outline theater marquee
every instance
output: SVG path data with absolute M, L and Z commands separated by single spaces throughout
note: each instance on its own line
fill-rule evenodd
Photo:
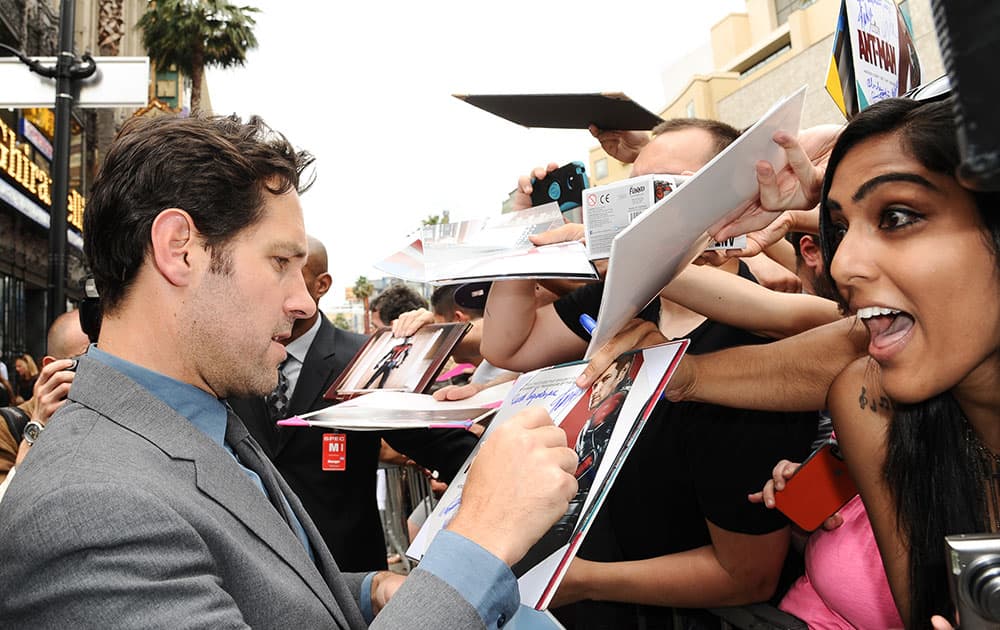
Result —
M 38 202 L 47 209 L 52 207 L 51 192 L 52 179 L 47 171 L 34 163 L 21 147 L 15 131 L 0 119 L 0 173 L 19 185 L 29 198 Z M 83 229 L 83 218 L 86 200 L 77 190 L 70 190 L 68 197 L 67 224 L 81 233 Z

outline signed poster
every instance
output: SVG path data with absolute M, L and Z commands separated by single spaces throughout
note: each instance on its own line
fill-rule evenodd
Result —
M 887 98 L 901 95 L 921 83 L 920 65 L 907 17 L 893 0 L 844 0 L 834 39 L 834 49 L 827 80 L 827 90 L 848 119 L 871 104 Z
M 544 405 L 556 424 L 563 428 L 568 446 L 576 451 L 578 463 L 575 473 L 578 489 L 566 512 L 512 569 L 518 580 L 522 604 L 541 610 L 547 606 L 624 461 L 687 346 L 684 340 L 624 354 L 609 366 L 588 390 L 577 388 L 574 381 L 587 365 L 581 362 L 553 367 L 522 375 L 515 383 L 481 443 L 486 441 L 493 430 L 519 411 L 531 406 Z M 437 507 L 408 550 L 408 555 L 419 560 L 438 531 L 446 527 L 460 507 L 462 491 L 468 470 L 475 456 L 474 451 L 442 497 Z

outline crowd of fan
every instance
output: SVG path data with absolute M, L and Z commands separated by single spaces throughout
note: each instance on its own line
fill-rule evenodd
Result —
M 954 619 L 942 540 L 946 534 L 1000 531 L 1000 204 L 996 194 L 965 190 L 953 176 L 960 159 L 949 100 L 890 99 L 867 108 L 844 127 L 826 126 L 774 135 L 789 161 L 780 171 L 758 162 L 759 201 L 712 236 L 749 235 L 747 249 L 704 256 L 681 272 L 640 315 L 594 356 L 577 384 L 586 388 L 623 352 L 673 339 L 690 338 L 690 348 L 623 467 L 550 606 L 567 628 L 711 628 L 720 623 L 709 609 L 769 601 L 816 628 L 929 627 L 935 615 Z M 113 367 L 157 394 L 163 387 L 141 370 L 160 372 L 226 401 L 294 493 L 285 537 L 299 536 L 336 602 L 328 625 L 406 627 L 502 626 L 513 616 L 510 567 L 564 510 L 576 487 L 567 451 L 538 413 L 520 418 L 485 444 L 470 474 L 465 501 L 449 538 L 405 581 L 381 572 L 341 578 L 339 572 L 385 569 L 385 544 L 377 514 L 375 480 L 380 450 L 390 446 L 448 482 L 476 445 L 477 436 L 463 430 L 347 432 L 344 468 L 320 467 L 327 432 L 319 429 L 275 428 L 275 419 L 327 407 L 323 394 L 366 340 L 335 328 L 316 308 L 331 284 L 323 243 L 309 237 L 307 249 L 283 241 L 264 254 L 271 261 L 245 286 L 211 286 L 214 276 L 250 272 L 258 222 L 273 221 L 272 201 L 296 193 L 298 165 L 289 175 L 276 166 L 255 175 L 257 217 L 239 229 L 207 227 L 193 200 L 161 191 L 91 199 L 87 255 L 112 266 L 94 269 L 105 303 L 104 332 L 88 353 L 101 370 L 79 365 L 88 382 Z M 137 481 L 143 496 L 111 501 L 94 484 L 123 485 L 110 460 L 81 462 L 88 441 L 108 412 L 70 388 L 82 333 L 73 313 L 53 325 L 41 371 L 24 371 L 34 389 L 15 436 L 31 418 L 47 428 L 34 447 L 11 440 L 6 453 L 16 465 L 0 507 L 0 543 L 4 583 L 25 585 L 0 603 L 0 626 L 47 628 L 67 621 L 125 627 L 137 619 L 163 619 L 150 625 L 276 625 L 263 603 L 273 596 L 292 608 L 315 595 L 293 575 L 233 576 L 264 569 L 250 561 L 218 559 L 237 552 L 174 495 Z M 468 384 L 438 390 L 438 399 L 460 399 L 523 372 L 582 358 L 590 338 L 579 315 L 598 316 L 604 284 L 507 280 L 471 293 L 457 286 L 438 288 L 429 304 L 411 301 L 401 284 L 374 300 L 375 321 L 404 339 L 430 323 L 468 322 L 472 325 L 453 361 L 477 366 Z M 632 174 L 694 174 L 740 135 L 724 122 L 675 118 L 646 133 L 591 130 L 609 154 L 632 165 Z M 775 497 L 811 451 L 835 439 L 860 493 L 812 534 L 796 530 L 775 507 Z M 165 539 L 141 529 L 96 535 L 75 518 L 65 529 L 84 541 L 76 545 L 60 538 L 59 487 L 88 489 L 64 509 L 85 509 L 89 529 L 122 525 L 98 515 L 97 501 L 136 510 L 134 518 L 180 522 Z M 250 348 L 233 340 L 262 327 L 241 312 L 259 309 L 255 298 L 278 300 L 292 330 L 263 326 L 288 352 L 284 361 L 270 349 L 240 358 L 270 365 L 225 378 L 220 362 Z M 129 275 L 114 271 L 115 249 L 103 242 L 118 203 L 157 206 L 141 226 L 141 253 Z M 192 304 L 171 332 L 127 329 L 139 293 Z M 161 122 L 121 136 L 106 171 L 137 157 L 137 138 L 169 139 L 205 131 Z M 557 167 L 551 164 L 519 179 L 514 205 L 529 207 L 532 182 Z M 582 226 L 571 224 L 532 239 L 541 244 L 582 238 Z M 158 457 L 188 457 L 168 443 L 148 438 Z M 165 364 L 148 356 L 181 339 L 183 347 Z M 135 415 L 154 406 L 134 406 L 109 390 L 102 395 Z M 61 584 L 60 574 L 96 573 L 83 585 Z M 296 618 L 309 627 L 323 616 L 305 605 Z M 306 242 L 299 215 L 290 232 L 273 231 Z M 143 461 L 133 443 L 118 459 Z M 214 328 L 197 319 L 210 311 L 219 317 Z M 39 477 L 57 472 L 56 486 L 41 486 Z M 115 184 L 106 173 L 95 186 L 102 192 Z M 278 160 L 253 141 L 261 161 Z M 195 412 L 163 399 L 186 419 Z M 19 548 L 27 536 L 45 550 Z M 226 457 L 250 467 L 235 448 Z M 201 121 L 218 129 L 238 122 Z M 344 581 L 358 603 L 339 593 Z M 191 556 L 173 565 L 163 555 Z M 235 525 L 221 522 L 224 539 Z

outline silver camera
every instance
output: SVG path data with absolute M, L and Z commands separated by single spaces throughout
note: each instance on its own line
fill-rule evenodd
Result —
M 952 598 L 955 604 L 961 630 L 1000 629 L 1000 534 L 968 534 L 945 536 L 947 565 L 950 569 L 950 582 Z

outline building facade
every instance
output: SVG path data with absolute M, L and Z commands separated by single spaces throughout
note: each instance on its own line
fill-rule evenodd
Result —
M 776 99 L 807 85 L 802 127 L 826 123 L 843 124 L 844 118 L 824 89 L 841 0 L 746 0 L 746 12 L 730 14 L 713 26 L 710 33 L 711 69 L 691 74 L 689 59 L 683 60 L 665 71 L 676 85 L 677 76 L 689 77 L 660 113 L 662 118 L 691 117 L 722 120 L 741 130 L 752 124 L 773 105 Z M 944 72 L 935 34 L 929 0 L 905 0 L 899 5 L 910 18 L 924 81 L 935 78 Z M 630 166 L 613 159 L 598 146 L 591 149 L 589 159 L 592 185 L 600 185 L 628 177 Z
M 0 107 L 0 358 L 11 368 L 15 356 L 26 351 L 37 358 L 45 352 L 49 264 L 49 212 L 51 204 L 54 110 L 45 108 L 16 110 Z M 152 70 L 149 83 L 149 106 L 141 109 L 74 109 L 71 133 L 69 198 L 65 285 L 69 308 L 82 299 L 86 269 L 82 251 L 82 231 L 87 193 L 106 151 L 124 121 L 134 115 L 157 115 L 181 112 L 186 97 L 183 77 L 174 69 Z M 75 0 L 74 50 L 78 56 L 86 50 L 96 56 L 145 56 L 141 32 L 135 25 L 148 6 L 146 0 Z M 0 0 L 0 42 L 33 57 L 56 56 L 58 49 L 60 0 Z
M 0 355 L 10 368 L 16 355 L 26 351 L 36 357 L 44 352 L 49 264 L 49 210 L 52 204 L 52 175 L 51 170 L 55 121 L 52 109 L 0 109 Z M 94 137 L 93 123 L 77 110 L 71 126 L 70 169 L 66 258 L 66 294 L 72 300 L 80 300 L 85 273 L 82 254 L 82 224 L 87 186 L 94 175 L 87 157 L 89 141 Z M 0 41 L 33 57 L 57 55 L 58 50 L 58 3 L 54 0 L 0 0 Z

